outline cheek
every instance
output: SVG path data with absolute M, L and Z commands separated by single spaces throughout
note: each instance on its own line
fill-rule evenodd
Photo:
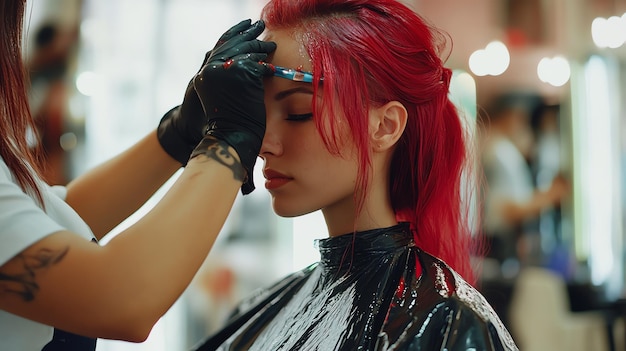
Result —
M 294 152 L 292 161 L 297 162 L 300 169 L 299 174 L 311 183 L 316 182 L 318 186 L 321 183 L 331 186 L 336 183 L 344 184 L 346 179 L 351 179 L 355 177 L 357 166 L 355 149 L 351 143 L 346 141 L 349 136 L 339 140 L 338 148 L 342 155 L 332 154 L 327 148 L 317 130 L 312 130 L 302 133 L 292 133 L 289 137 L 291 141 L 290 145 L 284 150 L 289 150 Z
M 353 200 L 353 195 L 357 170 L 356 162 L 332 155 L 320 143 L 312 145 L 305 145 L 301 143 L 302 148 L 293 154 L 297 164 L 298 170 L 296 176 L 295 186 L 288 191 L 274 194 L 273 199 L 273 209 L 279 216 L 290 217 L 306 214 L 332 205 L 341 202 Z
M 326 163 L 319 167 L 311 167 L 307 169 L 303 169 L 303 175 L 299 177 L 296 184 L 288 191 L 275 193 L 272 197 L 272 205 L 276 214 L 283 217 L 294 217 L 303 215 L 341 203 L 352 202 L 354 198 L 355 174 L 348 166 L 345 162 L 338 164 L 332 164 Z

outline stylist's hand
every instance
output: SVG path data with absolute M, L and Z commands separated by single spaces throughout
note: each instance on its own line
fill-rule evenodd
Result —
M 226 142 L 237 152 L 245 173 L 242 194 L 248 194 L 254 190 L 252 174 L 265 132 L 265 120 L 266 116 L 264 100 L 263 77 L 274 73 L 272 66 L 263 62 L 269 53 L 275 50 L 276 44 L 272 42 L 266 42 L 255 39 L 263 32 L 265 26 L 261 20 L 252 24 L 247 19 L 245 30 L 215 48 L 205 65 L 193 80 L 194 86 L 204 109 L 208 121 L 207 138 L 220 140 Z M 201 143 L 196 150 L 206 147 Z
M 194 88 L 192 79 L 189 83 L 186 90 L 182 104 L 175 107 L 165 114 L 159 124 L 157 131 L 158 138 L 161 145 L 166 152 L 184 166 L 186 165 L 193 150 L 203 138 L 205 134 L 207 124 L 207 120 L 200 101 Z M 201 70 L 214 55 L 214 51 L 221 49 L 228 43 L 242 42 L 241 33 L 250 27 L 250 20 L 243 21 L 232 27 L 222 35 L 216 44 L 213 50 L 206 53 L 205 58 L 200 69 Z M 230 39 L 236 39 L 231 42 Z

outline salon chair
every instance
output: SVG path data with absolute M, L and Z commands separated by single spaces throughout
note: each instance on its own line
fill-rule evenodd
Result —
M 538 267 L 525 267 L 520 272 L 514 285 L 508 313 L 512 335 L 521 350 L 528 351 L 562 350 L 573 351 L 609 351 L 609 339 L 606 327 L 606 320 L 604 315 L 598 311 L 578 312 L 573 312 L 570 307 L 567 285 L 561 276 L 547 269 Z

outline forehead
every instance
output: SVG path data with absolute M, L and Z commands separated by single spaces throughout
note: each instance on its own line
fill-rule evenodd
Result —
M 305 71 L 310 71 L 312 66 L 310 58 L 302 44 L 302 37 L 300 34 L 287 30 L 271 30 L 266 32 L 266 34 L 263 40 L 268 41 L 274 41 L 277 45 L 275 52 L 271 54 L 268 60 L 272 64 L 289 68 L 300 68 Z

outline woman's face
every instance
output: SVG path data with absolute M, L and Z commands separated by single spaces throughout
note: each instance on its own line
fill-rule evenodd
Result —
M 311 83 L 298 82 L 278 77 L 271 77 L 265 79 L 265 100 L 267 116 L 267 127 L 260 153 L 260 157 L 264 160 L 263 172 L 266 179 L 265 185 L 272 197 L 273 208 L 278 215 L 286 217 L 300 216 L 323 208 L 325 215 L 330 212 L 353 217 L 354 200 L 353 196 L 357 170 L 356 154 L 347 130 L 342 131 L 347 136 L 342 138 L 341 156 L 331 154 L 326 148 L 312 118 L 313 88 Z M 311 72 L 310 59 L 305 50 L 288 31 L 269 31 L 265 39 L 276 42 L 278 48 L 268 60 L 274 65 Z

